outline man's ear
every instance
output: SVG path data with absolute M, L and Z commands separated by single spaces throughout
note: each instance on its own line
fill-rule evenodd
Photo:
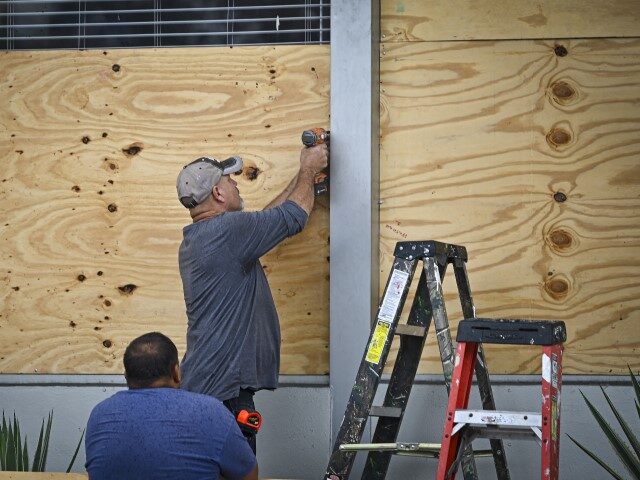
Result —
M 181 383 L 181 373 L 180 369 L 179 364 L 176 363 L 173 367 L 172 372 L 172 377 L 173 381 L 177 384 L 177 387 L 179 387 Z
M 212 190 L 212 196 L 214 200 L 220 203 L 224 203 L 225 199 L 223 191 L 220 189 L 218 185 L 215 185 Z

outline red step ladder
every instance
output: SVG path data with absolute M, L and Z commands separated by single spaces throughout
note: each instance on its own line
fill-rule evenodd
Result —
M 566 329 L 563 321 L 542 321 L 479 319 L 463 319 L 459 324 L 457 338 L 458 343 L 438 467 L 437 480 L 453 480 L 465 449 L 475 438 L 508 439 L 534 439 L 541 445 L 541 480 L 557 480 L 559 469 L 560 420 L 560 402 L 563 344 L 566 339 Z M 467 410 L 478 348 L 483 343 L 522 345 L 538 345 L 543 347 L 542 364 L 542 403 L 541 412 L 510 412 L 490 410 Z

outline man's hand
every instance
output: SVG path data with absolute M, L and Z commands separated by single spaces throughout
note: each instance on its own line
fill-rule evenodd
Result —
M 328 163 L 329 152 L 326 144 L 322 144 L 311 147 L 306 147 L 301 150 L 300 158 L 301 166 L 301 170 L 306 169 L 312 170 L 314 174 L 318 173 L 326 167 Z
M 313 190 L 313 177 L 327 166 L 329 153 L 326 143 L 314 146 L 302 148 L 300 155 L 300 168 L 298 173 L 286 188 L 264 208 L 266 209 L 278 206 L 288 199 L 294 201 L 309 214 L 313 206 L 314 199 Z

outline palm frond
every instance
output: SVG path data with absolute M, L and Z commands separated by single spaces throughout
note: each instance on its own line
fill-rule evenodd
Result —
M 589 409 L 612 446 L 614 450 L 629 472 L 633 474 L 636 478 L 640 479 L 640 461 L 635 457 L 630 449 L 599 412 L 587 398 L 582 391 L 581 394 Z
M 44 472 L 45 470 L 48 453 L 50 437 L 50 433 L 52 425 L 53 415 L 53 410 L 49 413 L 42 447 L 42 453 L 40 465 L 40 469 L 37 471 Z
M 0 426 L 0 471 L 29 471 L 29 458 L 27 437 L 22 438 L 19 422 L 14 411 L 13 420 L 6 417 L 4 411 L 2 411 L 2 423 Z M 53 410 L 48 415 L 46 423 L 43 419 L 33 460 L 31 467 L 31 471 L 38 472 L 43 472 L 45 469 L 49 446 L 53 417 Z M 67 471 L 69 472 L 75 461 L 79 451 L 84 435 L 83 431 Z
M 640 402 L 640 385 L 636 377 L 629 366 L 628 365 L 629 372 L 636 396 L 637 401 Z
M 616 407 L 615 407 L 607 394 L 604 389 L 605 388 L 600 387 L 603 394 L 622 429 L 629 441 L 631 446 L 635 452 L 636 457 L 640 458 L 640 443 L 628 424 L 620 414 Z
M 625 480 L 621 475 L 616 472 L 611 468 L 594 453 L 589 450 L 568 434 L 567 435 L 570 440 L 575 444 L 590 457 L 595 461 L 603 468 L 614 478 L 617 480 Z
M 40 468 L 42 453 L 42 446 L 44 434 L 44 420 L 43 418 L 35 454 L 34 456 L 31 470 L 35 472 L 41 471 Z
M 0 426 L 0 471 L 4 471 L 4 467 L 6 459 L 6 445 L 7 441 L 6 432 L 6 423 L 4 415 L 4 410 L 3 413 L 2 423 Z
M 81 446 L 82 442 L 85 432 L 85 430 L 83 430 L 77 446 L 73 455 L 66 471 L 66 474 L 70 472 L 76 459 L 78 453 Z

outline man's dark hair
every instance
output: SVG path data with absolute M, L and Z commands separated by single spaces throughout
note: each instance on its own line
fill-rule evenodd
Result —
M 129 344 L 124 353 L 124 364 L 127 384 L 129 388 L 149 388 L 156 380 L 164 378 L 171 378 L 174 366 L 178 364 L 178 353 L 175 344 L 166 336 L 158 332 L 150 332 L 135 339 Z

